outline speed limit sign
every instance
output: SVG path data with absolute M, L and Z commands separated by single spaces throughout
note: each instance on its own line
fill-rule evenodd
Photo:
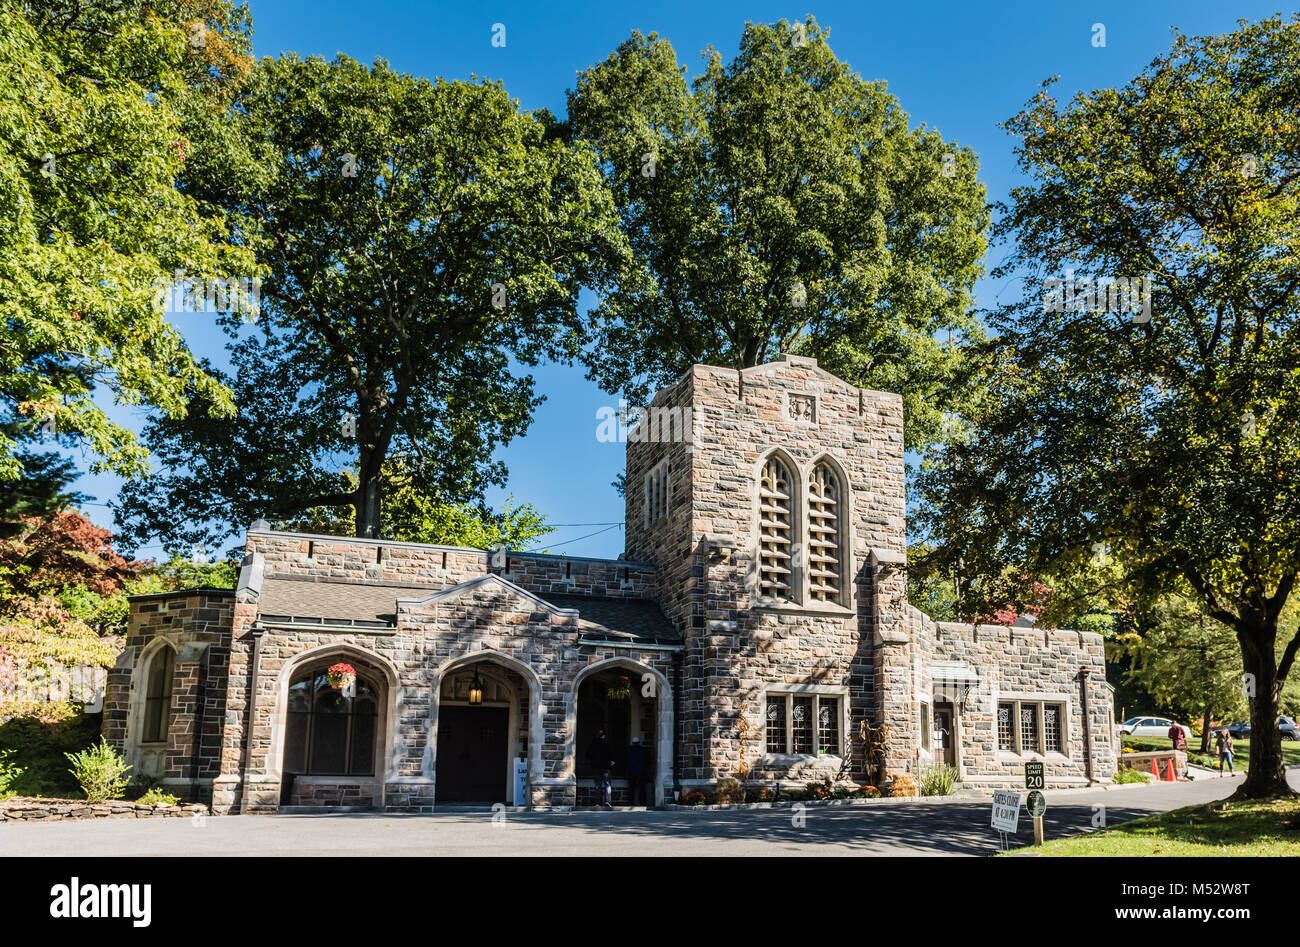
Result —
M 1040 790 L 1045 789 L 1045 783 L 1044 764 L 1041 762 L 1032 761 L 1025 763 L 1025 785 L 1026 789 L 1035 790 Z

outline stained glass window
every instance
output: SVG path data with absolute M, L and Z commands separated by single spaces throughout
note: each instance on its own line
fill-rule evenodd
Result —
M 998 717 L 997 721 L 999 750 L 1015 751 L 1013 727 L 1013 705 L 1009 703 L 999 703 L 998 708 Z
M 798 754 L 811 754 L 813 750 L 813 699 L 809 697 L 795 697 L 792 702 L 791 721 L 791 752 Z
M 767 701 L 766 734 L 767 753 L 786 753 L 786 697 L 769 697 Z
M 835 698 L 821 697 L 818 701 L 818 750 L 823 753 L 834 754 L 839 754 L 839 701 Z
M 1056 704 L 1045 704 L 1043 710 L 1044 752 L 1062 752 L 1061 726 L 1061 706 Z
M 1037 704 L 1020 704 L 1020 744 L 1022 752 L 1033 752 L 1039 749 L 1038 708 Z

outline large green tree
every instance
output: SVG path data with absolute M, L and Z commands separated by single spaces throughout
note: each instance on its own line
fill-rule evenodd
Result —
M 546 358 L 570 358 L 580 346 L 579 288 L 600 283 L 626 257 L 613 206 L 589 148 L 565 143 L 547 112 L 524 113 L 498 83 L 432 81 L 394 72 L 386 63 L 289 57 L 260 61 L 236 112 L 256 159 L 193 187 L 227 208 L 241 223 L 240 233 L 269 271 L 254 332 L 241 331 L 241 314 L 228 314 L 234 374 L 222 376 L 237 393 L 238 417 L 212 416 L 209 394 L 196 388 L 187 417 L 155 419 L 146 437 L 167 468 L 164 474 L 127 485 L 119 518 L 132 540 L 159 534 L 176 544 L 220 538 L 259 516 L 282 520 L 313 508 L 351 505 L 357 535 L 376 536 L 382 528 L 383 462 L 394 452 L 409 458 L 414 486 L 430 497 L 450 503 L 470 501 L 505 475 L 492 450 L 525 430 L 539 400 L 531 377 L 518 370 Z
M 1247 704 L 1243 695 L 1241 653 L 1229 629 L 1205 614 L 1199 603 L 1184 596 L 1171 595 L 1160 598 L 1144 617 L 1144 627 L 1119 639 L 1132 656 L 1131 680 L 1142 685 L 1159 706 L 1201 722 L 1200 752 L 1207 754 L 1212 751 L 1211 724 L 1229 714 L 1235 714 Z
M 600 302 L 589 366 L 602 387 L 637 398 L 675 379 L 695 361 L 741 368 L 763 363 L 786 351 L 815 356 L 825 368 L 859 385 L 904 393 L 910 443 L 923 443 L 939 428 L 941 410 L 962 398 L 965 373 L 959 341 L 980 331 L 970 314 L 972 285 L 980 275 L 988 217 L 974 153 L 922 125 L 914 128 L 883 82 L 866 82 L 833 54 L 824 30 L 811 17 L 804 23 L 746 24 L 736 57 L 728 64 L 712 49 L 701 74 L 689 84 L 668 40 L 635 33 L 603 62 L 581 73 L 567 104 L 570 135 L 595 146 L 639 267 Z
M 1081 93 L 1061 107 L 1045 87 L 1010 123 L 1027 183 L 1016 189 L 997 230 L 1013 241 L 1005 272 L 1023 275 L 1028 293 L 991 316 L 999 337 L 991 354 L 990 396 L 973 415 L 974 438 L 955 442 L 921 478 L 928 536 L 970 575 L 999 575 L 1010 561 L 1043 573 L 1076 574 L 1112 555 L 1125 565 L 1127 581 L 1147 598 L 1187 585 L 1207 615 L 1230 630 L 1240 648 L 1253 729 L 1250 772 L 1239 792 L 1250 797 L 1288 792 L 1276 723 L 1279 695 L 1300 647 L 1300 637 L 1279 625 L 1300 569 L 1300 222 L 1300 19 L 1273 18 L 1218 37 L 1183 37 L 1124 87 Z M 1150 277 L 1151 308 L 1127 313 L 1106 287 L 1112 279 Z
M 449 503 L 431 496 L 420 486 L 419 478 L 413 474 L 411 459 L 398 455 L 387 459 L 382 470 L 384 502 L 379 533 L 386 538 L 406 542 L 488 548 L 500 546 L 519 550 L 530 548 L 534 541 L 553 532 L 541 514 L 530 504 L 507 500 L 498 514 L 482 503 Z M 272 525 L 280 529 L 329 535 L 345 535 L 355 530 L 355 509 L 349 506 L 311 508 Z M 346 482 L 355 483 L 355 473 L 345 471 Z
M 176 187 L 190 154 L 190 139 L 221 139 L 199 133 L 236 85 L 249 48 L 246 10 L 220 0 L 48 0 L 39 4 L 3 0 L 0 11 L 0 226 L 0 478 L 15 479 L 23 474 L 21 443 L 43 439 L 85 443 L 113 471 L 126 475 L 147 469 L 147 453 L 131 431 L 110 420 L 94 398 L 104 392 L 127 404 L 148 404 L 174 416 L 185 411 L 187 390 L 200 392 L 214 411 L 230 412 L 229 394 L 200 370 L 156 303 L 158 285 L 180 269 L 210 276 L 253 275 L 252 254 L 232 243 L 224 215 Z

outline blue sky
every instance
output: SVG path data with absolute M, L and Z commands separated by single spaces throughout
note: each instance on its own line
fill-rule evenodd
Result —
M 875 4 L 864 0 L 795 5 L 751 2 L 587 3 L 437 3 L 403 0 L 251 0 L 258 56 L 295 52 L 331 56 L 340 51 L 366 63 L 382 56 L 398 70 L 432 77 L 500 79 L 526 110 L 545 106 L 561 116 L 576 73 L 608 55 L 634 29 L 667 37 L 692 75 L 700 68 L 702 51 L 711 45 L 730 58 L 746 21 L 801 20 L 810 12 L 829 30 L 832 49 L 866 79 L 885 79 L 915 126 L 923 123 L 978 154 L 991 201 L 1002 199 L 1017 181 L 1012 139 L 997 125 L 1015 113 L 1049 75 L 1059 74 L 1058 96 L 1124 83 L 1172 42 L 1172 25 L 1192 34 L 1230 32 L 1238 19 L 1257 20 L 1282 9 L 1271 3 L 1182 0 L 1178 2 L 960 2 Z M 534 504 L 556 524 L 608 524 L 623 520 L 622 502 L 609 485 L 623 466 L 622 446 L 596 441 L 596 409 L 616 402 L 584 379 L 581 367 L 547 366 L 533 373 L 546 399 L 527 434 L 499 452 L 511 471 L 509 487 L 488 494 L 494 506 L 507 494 Z M 578 555 L 615 556 L 624 549 L 621 527 L 566 525 L 546 540 L 547 549 Z M 222 364 L 224 337 L 201 312 L 174 317 L 195 352 Z M 119 481 L 110 475 L 84 476 L 75 486 L 98 501 L 86 511 L 106 526 L 112 515 L 104 504 L 116 495 Z M 1017 293 L 1018 287 L 985 280 L 976 288 L 979 306 L 990 306 L 1000 292 Z M 139 429 L 144 414 L 114 407 L 113 416 Z M 491 45 L 496 23 L 505 25 L 505 48 Z M 1092 44 L 1098 22 L 1105 27 L 1105 47 Z M 986 267 L 991 269 L 1006 251 L 993 247 Z M 140 549 L 141 555 L 158 555 L 157 547 Z

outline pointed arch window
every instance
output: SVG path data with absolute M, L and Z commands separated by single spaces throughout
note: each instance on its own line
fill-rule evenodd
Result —
M 284 760 L 284 772 L 299 775 L 333 775 L 374 776 L 376 771 L 375 764 L 379 690 L 374 680 L 359 672 L 356 679 L 353 697 L 333 687 L 329 680 L 327 667 L 321 666 L 295 675 L 289 691 Z
M 793 511 L 795 507 L 795 482 L 788 465 L 777 455 L 772 455 L 763 467 L 759 489 L 759 573 L 760 595 L 771 598 L 788 599 L 793 598 L 794 577 L 792 551 L 793 547 Z
M 816 602 L 841 603 L 843 586 L 843 539 L 844 493 L 840 478 L 828 463 L 818 463 L 810 475 L 808 490 L 808 585 L 810 598 Z
M 154 654 L 150 660 L 146 677 L 146 686 L 144 706 L 144 723 L 141 743 L 162 743 L 167 741 L 170 722 L 175 652 L 169 646 L 162 646 Z

